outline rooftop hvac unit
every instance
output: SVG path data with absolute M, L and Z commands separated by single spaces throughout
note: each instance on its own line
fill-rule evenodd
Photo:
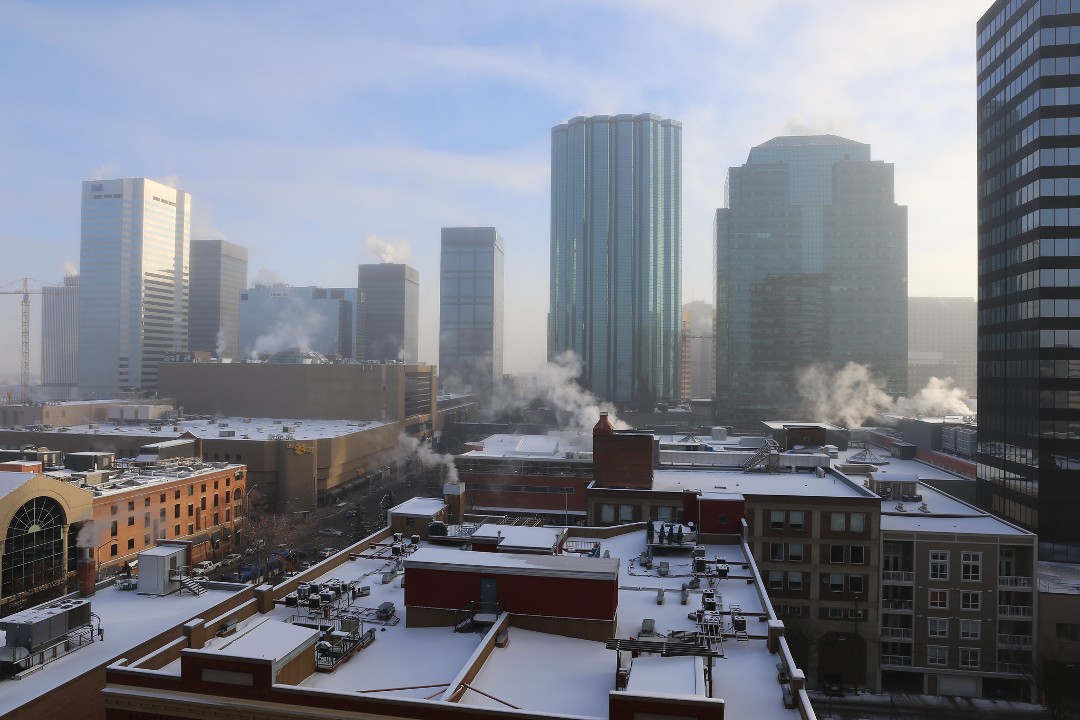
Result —
M 218 437 L 236 437 L 236 430 L 219 430 Z
M 229 426 L 229 422 L 220 422 L 216 425 L 220 428 L 224 428 Z
M 287 433 L 291 433 L 295 432 L 295 426 L 291 425 L 283 425 L 282 428 L 283 432 Z

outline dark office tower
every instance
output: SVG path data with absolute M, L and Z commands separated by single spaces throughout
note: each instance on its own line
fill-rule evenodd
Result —
M 728 170 L 728 207 L 717 210 L 715 222 L 716 247 L 717 357 L 716 397 L 719 420 L 741 424 L 754 423 L 774 415 L 798 411 L 795 384 L 800 371 L 818 362 L 838 369 L 850 361 L 869 366 L 892 395 L 907 393 L 907 238 L 906 207 L 894 203 L 893 165 L 870 159 L 870 146 L 835 136 L 777 137 L 752 149 L 745 165 Z
M 495 380 L 502 376 L 503 362 L 503 283 L 504 249 L 502 239 L 494 227 L 456 227 L 442 229 L 441 239 L 440 290 L 440 330 L 439 363 L 440 386 L 451 390 L 468 387 L 479 392 L 489 392 Z
M 357 305 L 366 312 L 363 321 L 364 338 L 362 344 L 363 356 L 360 360 L 418 362 L 419 284 L 419 272 L 405 264 L 382 263 L 360 265 L 358 271 L 358 286 L 364 301 Z
M 42 321 L 41 332 L 42 354 L 41 382 L 43 394 L 47 400 L 78 400 L 77 376 L 78 366 L 78 305 L 79 275 L 67 275 L 62 286 L 45 286 L 42 290 Z
M 222 240 L 191 240 L 189 313 L 187 350 L 216 352 L 220 357 L 238 359 L 239 307 L 241 291 L 247 287 L 247 248 Z
M 1080 8 L 1075 3 L 1003 0 L 995 3 L 977 24 L 978 137 L 978 500 L 985 508 L 1038 533 L 1042 559 L 1080 561 L 1080 392 Z
M 649 114 L 576 117 L 552 129 L 550 303 L 548 342 L 549 360 L 572 350 L 584 364 L 580 382 L 601 398 L 622 405 L 650 407 L 658 401 L 673 402 L 681 397 L 680 347 L 682 206 L 681 123 Z

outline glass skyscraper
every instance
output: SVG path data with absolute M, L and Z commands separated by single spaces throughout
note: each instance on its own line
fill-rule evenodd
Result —
M 850 361 L 869 366 L 891 394 L 907 393 L 907 209 L 894 203 L 893 165 L 870 159 L 870 145 L 834 136 L 777 137 L 751 149 L 746 164 L 729 169 L 727 205 L 716 212 L 716 395 L 718 420 L 749 426 L 770 417 L 801 412 L 794 385 L 801 370 L 817 363 L 838 369 Z
M 42 306 L 41 345 L 42 349 L 41 376 L 42 391 L 46 400 L 78 400 L 78 321 L 79 275 L 67 275 L 62 286 L 46 286 L 42 288 Z
M 191 195 L 147 178 L 115 179 L 82 183 L 82 203 L 78 337 L 79 358 L 78 373 L 80 392 L 84 397 L 115 397 L 119 392 L 131 390 L 154 392 L 157 386 L 157 365 L 165 354 L 187 346 L 188 276 Z
M 451 390 L 468 386 L 478 392 L 487 392 L 503 372 L 503 310 L 504 290 L 503 281 L 504 253 L 503 240 L 494 227 L 455 227 L 441 229 L 440 292 L 440 333 L 439 356 L 440 386 Z
M 239 350 L 241 359 L 257 358 L 291 348 L 315 351 L 331 359 L 353 359 L 358 292 L 356 288 L 339 288 L 301 287 L 279 284 L 275 285 L 259 285 L 243 290 L 239 295 Z
M 242 246 L 219 239 L 191 241 L 188 350 L 214 352 L 225 358 L 238 359 L 239 304 L 241 291 L 247 287 L 248 251 Z
M 682 123 L 649 114 L 578 117 L 552 128 L 551 189 L 550 304 L 548 336 L 549 360 L 573 350 L 582 363 L 581 384 L 603 399 L 617 404 L 650 407 L 658 401 L 672 402 L 681 398 L 681 357 L 680 332 L 682 253 Z
M 358 286 L 363 298 L 362 303 L 364 314 L 359 323 L 362 328 L 362 341 L 357 360 L 418 362 L 419 306 L 419 272 L 410 266 L 392 263 L 363 264 L 358 267 Z
M 1038 533 L 1042 559 L 1080 561 L 1080 524 L 1075 520 L 1080 501 L 1080 139 L 1080 3 L 1067 0 L 1000 0 L 977 23 L 978 163 L 978 500 L 987 509 Z

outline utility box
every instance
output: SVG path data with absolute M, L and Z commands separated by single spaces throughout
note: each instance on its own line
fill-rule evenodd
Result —
M 185 562 L 187 550 L 186 546 L 160 545 L 139 553 L 139 589 L 141 594 L 158 595 L 165 595 L 178 591 L 181 586 L 179 580 L 179 573 Z

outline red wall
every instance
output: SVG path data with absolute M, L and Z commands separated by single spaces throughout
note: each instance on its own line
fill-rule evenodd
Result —
M 701 499 L 699 503 L 699 514 L 698 525 L 700 532 L 710 534 L 742 534 L 741 521 L 745 514 L 745 501 L 739 500 Z M 721 523 L 719 517 L 722 513 L 727 515 L 727 523 Z
M 566 577 L 496 574 L 454 569 L 437 570 L 424 568 L 408 568 L 406 572 L 405 605 L 451 609 L 465 609 L 471 602 L 480 600 L 481 578 L 496 578 L 498 595 L 504 611 L 518 614 L 606 620 L 614 619 L 618 603 L 618 579 L 603 580 Z
M 654 443 L 652 434 L 636 433 L 623 433 L 605 434 L 594 431 L 593 444 L 593 473 L 596 484 L 601 486 L 651 489 L 653 477 L 653 457 Z
M 586 486 L 592 478 L 551 475 L 532 475 L 459 472 L 460 479 L 465 485 L 469 504 L 473 507 L 507 507 L 557 511 L 561 512 L 565 509 L 571 511 L 585 512 L 587 508 Z M 486 488 L 490 485 L 515 485 L 545 487 L 573 487 L 573 493 L 568 495 L 557 493 L 511 492 L 491 491 Z

